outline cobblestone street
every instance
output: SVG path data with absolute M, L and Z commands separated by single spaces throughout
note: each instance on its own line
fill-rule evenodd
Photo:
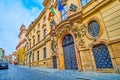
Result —
M 120 74 L 104 73 L 88 72 L 80 72 L 73 70 L 62 70 L 52 69 L 44 68 L 34 67 L 30 68 L 29 66 L 17 66 L 17 65 L 15 66 L 10 64 L 9 67 L 9 69 L 7 70 L 0 70 L 0 80 L 120 80 Z

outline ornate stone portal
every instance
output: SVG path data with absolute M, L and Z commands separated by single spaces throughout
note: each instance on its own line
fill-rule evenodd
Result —
M 66 23 L 64 24 L 51 32 L 52 33 L 51 36 L 54 50 L 54 54 L 55 54 L 60 57 L 58 57 L 59 59 L 58 58 L 59 62 L 58 60 L 59 64 L 59 68 L 65 69 L 64 57 L 63 53 L 64 54 L 62 46 L 60 42 L 59 41 L 63 42 L 62 41 L 63 39 L 62 38 L 67 34 L 72 34 L 72 36 L 74 37 L 74 41 L 75 49 L 76 47 L 75 51 L 76 53 L 77 59 L 76 57 L 77 61 L 78 67 L 78 70 L 81 65 L 78 63 L 82 63 L 80 61 L 80 57 L 78 57 L 78 52 L 77 50 L 76 52 L 76 48 L 78 50 L 81 48 L 84 48 L 85 46 L 85 42 L 84 37 L 86 29 L 85 25 L 82 25 L 82 26 L 77 23 L 72 24 L 70 23 Z M 59 49 L 60 48 L 62 49 Z M 60 59 L 62 60 L 59 60 Z

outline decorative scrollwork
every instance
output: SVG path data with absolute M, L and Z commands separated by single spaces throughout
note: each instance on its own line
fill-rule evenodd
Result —
M 54 51 L 58 50 L 56 49 L 57 47 L 57 38 L 56 37 L 52 37 L 52 40 Z
M 76 41 L 80 47 L 85 47 L 84 43 L 85 45 L 84 36 L 86 32 L 86 28 L 85 25 L 80 26 L 82 25 L 78 25 L 78 23 L 74 23 L 72 26 L 68 26 L 62 27 L 63 28 L 59 29 L 59 31 L 57 31 L 56 35 L 57 37 L 55 38 L 59 38 L 63 32 L 67 31 L 71 31 L 70 30 L 75 34 L 76 40 Z
M 85 44 L 84 38 L 84 34 L 85 36 L 86 29 L 85 25 L 79 26 L 81 25 L 77 25 L 77 23 L 74 23 L 74 26 L 72 30 L 76 36 L 77 39 L 76 40 L 79 44 L 81 47 L 85 47 L 84 42 Z

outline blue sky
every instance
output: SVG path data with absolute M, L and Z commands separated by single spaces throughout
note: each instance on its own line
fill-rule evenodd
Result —
M 0 48 L 3 48 L 5 50 L 5 54 L 8 55 L 15 51 L 15 49 L 18 43 L 18 38 L 19 30 L 22 24 L 25 24 L 26 28 L 28 28 L 29 24 L 37 18 L 40 13 L 43 9 L 43 8 L 42 4 L 44 0 L 0 0 Z

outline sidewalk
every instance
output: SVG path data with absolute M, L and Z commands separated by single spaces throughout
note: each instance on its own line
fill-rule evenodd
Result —
M 32 69 L 42 71 L 40 72 L 52 73 L 59 71 L 58 69 L 47 68 L 41 67 L 32 67 L 30 68 L 30 66 L 21 66 L 20 64 L 20 67 L 22 67 Z
M 35 67 L 31 67 L 32 70 L 36 70 L 42 72 L 47 73 L 51 75 L 58 75 L 62 77 L 69 77 L 70 79 L 71 80 L 120 80 L 120 74 L 112 73 L 105 73 L 91 72 L 80 72 L 76 70 L 63 70 L 53 69 L 47 68 Z M 30 69 L 30 67 L 28 66 L 19 66 L 22 67 Z

